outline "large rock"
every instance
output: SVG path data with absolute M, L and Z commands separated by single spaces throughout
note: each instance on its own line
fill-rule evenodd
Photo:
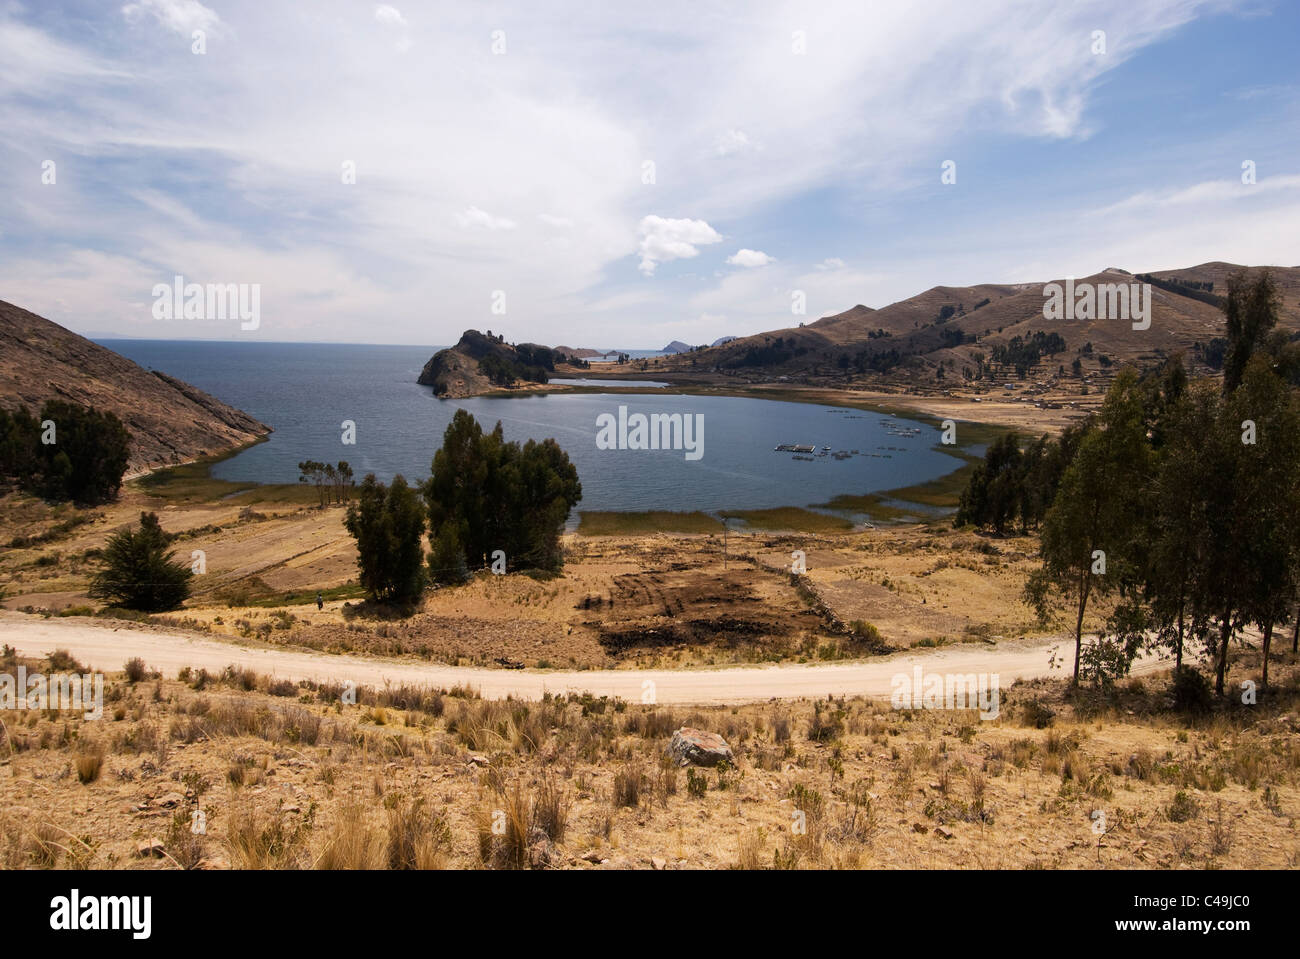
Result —
M 722 737 L 716 734 L 689 727 L 682 727 L 674 733 L 668 751 L 677 759 L 679 766 L 695 765 L 700 766 L 715 766 L 724 761 L 734 765 L 735 757 L 730 747 Z

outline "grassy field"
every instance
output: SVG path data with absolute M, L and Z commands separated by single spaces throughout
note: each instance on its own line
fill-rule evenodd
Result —
M 1221 704 L 1198 718 L 1169 710 L 1167 676 L 1131 680 L 1111 691 L 1068 692 L 1063 682 L 1044 680 L 1003 689 L 996 719 L 963 709 L 901 709 L 859 698 L 694 708 L 641 705 L 576 693 L 530 703 L 482 700 L 472 688 L 359 687 L 355 703 L 342 701 L 342 686 L 290 682 L 232 667 L 217 675 L 191 670 L 164 680 L 138 660 L 107 678 L 103 720 L 85 720 L 78 711 L 31 710 L 9 716 L 1 734 L 9 771 L 0 780 L 0 867 L 52 869 L 813 869 L 836 868 L 1149 869 L 1300 868 L 1295 826 L 1300 811 L 1300 749 L 1294 711 L 1299 696 L 1293 657 L 1273 695 L 1256 708 Z M 734 750 L 734 762 L 715 768 L 680 767 L 665 754 L 672 732 L 683 725 L 717 732 Z M 30 671 L 81 669 L 55 650 L 48 661 L 23 661 Z
M 208 457 L 148 474 L 130 482 L 148 497 L 173 505 L 190 505 L 210 503 L 225 500 L 237 501 L 239 505 L 274 503 L 313 505 L 319 501 L 316 491 L 306 484 L 261 484 L 249 481 L 230 481 L 214 478 L 211 474 L 212 467 L 247 448 L 247 446 L 220 456 Z

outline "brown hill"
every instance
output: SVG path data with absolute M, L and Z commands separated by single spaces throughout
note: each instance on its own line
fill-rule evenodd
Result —
M 748 336 L 688 356 L 663 358 L 657 365 L 661 372 L 696 370 L 797 378 L 880 373 L 929 378 L 941 362 L 958 373 L 1017 337 L 1056 333 L 1065 341 L 1066 351 L 1050 357 L 1052 371 L 1063 361 L 1067 367 L 1079 353 L 1116 362 L 1148 363 L 1224 335 L 1224 318 L 1217 301 L 1237 265 L 1214 261 L 1191 268 L 1151 273 L 1151 323 L 1148 329 L 1135 331 L 1129 321 L 1112 319 L 1046 319 L 1043 315 L 1045 282 L 1006 285 L 986 284 L 968 287 L 939 286 L 876 310 L 861 305 L 807 324 Z M 1282 298 L 1281 327 L 1300 330 L 1300 267 L 1270 267 Z M 1075 284 L 1141 284 L 1145 280 L 1115 267 L 1075 280 Z
M 47 399 L 64 399 L 116 414 L 132 436 L 128 476 L 239 447 L 268 434 L 270 427 L 188 384 L 159 372 L 150 372 L 118 354 L 37 315 L 0 300 L 0 405 L 12 409 L 24 404 L 35 413 Z

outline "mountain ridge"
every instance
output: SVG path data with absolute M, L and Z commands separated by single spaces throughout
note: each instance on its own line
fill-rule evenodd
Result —
M 238 448 L 265 437 L 272 429 L 247 414 L 166 373 L 146 370 L 127 358 L 45 318 L 0 299 L 0 405 L 12 409 L 24 404 L 35 414 L 47 400 L 60 399 L 114 413 L 132 434 L 127 477 Z

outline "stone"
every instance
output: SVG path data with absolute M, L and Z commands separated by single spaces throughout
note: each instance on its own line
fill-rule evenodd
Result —
M 150 838 L 139 843 L 136 848 L 136 855 L 142 858 L 161 858 L 164 853 L 164 847 L 162 841 L 156 838 Z
M 937 826 L 935 829 L 935 833 L 946 840 L 954 838 L 954 834 L 951 830 L 944 826 Z
M 153 800 L 153 806 L 160 808 L 173 808 L 185 802 L 185 796 L 176 792 L 170 792 Z
M 730 747 L 722 737 L 716 734 L 689 727 L 682 727 L 674 733 L 668 751 L 677 759 L 678 765 L 715 766 L 724 761 L 734 765 L 735 757 Z
M 654 870 L 661 871 L 665 869 L 667 864 L 665 859 L 658 857 L 652 857 L 650 861 Z

